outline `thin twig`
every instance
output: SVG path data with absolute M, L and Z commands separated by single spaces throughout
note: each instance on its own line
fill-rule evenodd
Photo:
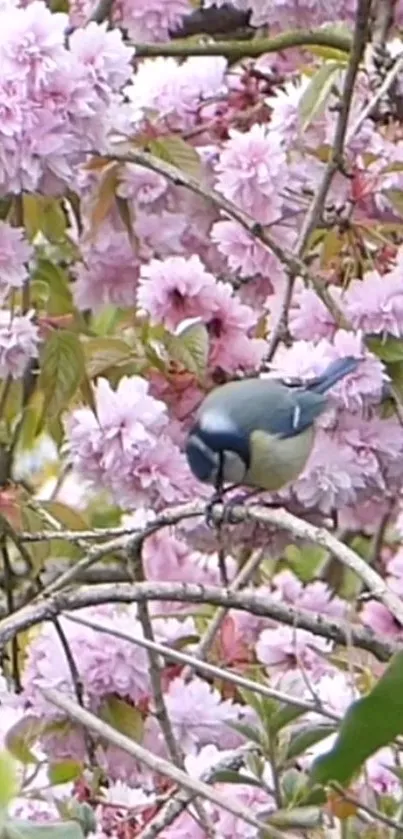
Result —
M 94 621 L 63 612 L 63 618 L 73 622 L 137 645 L 143 648 L 151 650 L 164 658 L 187 666 L 194 672 L 222 680 L 265 697 L 298 707 L 309 712 L 318 714 L 336 722 L 340 721 L 340 716 L 324 708 L 320 703 L 312 702 L 293 696 L 242 676 L 233 671 L 202 661 L 196 657 L 171 648 L 165 645 L 136 636 L 132 636 L 128 634 Z
M 70 672 L 72 680 L 74 692 L 78 703 L 82 708 L 85 708 L 82 681 L 73 655 L 65 633 L 58 618 L 53 618 L 53 624 L 62 647 Z M 90 766 L 96 766 L 95 749 L 95 745 L 89 732 L 85 730 L 84 735 Z
M 371 0 L 360 0 L 357 10 L 355 25 L 349 61 L 346 71 L 344 84 L 340 99 L 340 108 L 336 124 L 333 142 L 328 162 L 322 180 L 317 189 L 304 221 L 295 249 L 296 256 L 302 260 L 311 236 L 323 215 L 326 199 L 334 177 L 336 173 L 342 166 L 344 145 L 355 82 L 361 60 L 365 47 L 369 31 L 368 23 Z M 287 330 L 288 314 L 291 303 L 295 282 L 297 275 L 294 271 L 289 271 L 287 282 L 277 322 L 271 334 L 266 358 L 270 362 L 279 344 Z
M 279 245 L 272 235 L 251 217 L 230 201 L 226 199 L 218 192 L 203 185 L 196 179 L 157 157 L 149 153 L 132 148 L 128 143 L 118 143 L 109 153 L 101 156 L 106 161 L 118 161 L 137 164 L 162 175 L 176 185 L 184 187 L 208 201 L 219 210 L 238 223 L 255 239 L 272 251 L 279 260 L 290 272 L 303 279 L 314 288 L 317 294 L 327 308 L 338 325 L 347 330 L 350 326 L 344 314 L 319 278 L 309 270 L 303 261 L 295 255 Z
M 190 793 L 181 789 L 173 798 L 171 797 L 153 819 L 144 828 L 136 839 L 154 839 L 178 817 L 193 801 L 195 797 L 193 792 Z M 257 748 L 248 744 L 246 746 L 242 746 L 232 754 L 222 759 L 216 764 L 201 774 L 200 780 L 206 783 L 210 783 L 219 772 L 226 770 L 238 771 L 245 763 L 246 758 L 250 755 L 258 752 Z
M 234 523 L 251 521 L 264 525 L 274 526 L 289 532 L 295 537 L 310 541 L 326 548 L 344 565 L 357 574 L 376 598 L 386 606 L 399 623 L 403 626 L 403 602 L 387 585 L 383 579 L 359 555 L 324 528 L 316 526 L 299 518 L 284 510 L 250 504 L 243 507 L 238 506 L 231 508 L 231 518 Z M 134 548 L 150 535 L 162 527 L 186 517 L 205 515 L 205 505 L 195 501 L 195 503 L 176 508 L 160 516 L 134 537 L 119 537 L 100 547 L 93 546 L 86 557 L 45 589 L 44 593 L 49 594 L 59 589 L 76 578 L 75 572 L 79 567 L 81 571 L 93 564 L 107 553 L 119 549 L 130 550 L 134 542 Z M 222 520 L 224 509 L 222 505 L 216 504 L 213 519 L 218 522 Z
M 150 752 L 137 743 L 110 726 L 94 715 L 83 709 L 75 702 L 58 691 L 43 688 L 42 692 L 46 700 L 65 713 L 68 718 L 91 731 L 103 740 L 121 749 L 154 772 L 164 775 L 174 783 L 202 797 L 254 827 L 259 829 L 269 839 L 285 839 L 283 833 L 253 817 L 249 808 L 244 807 L 235 800 L 230 800 L 228 795 L 223 795 L 202 782 L 193 778 L 164 759 Z M 290 835 L 288 839 L 296 839 Z
M 109 19 L 110 17 L 113 5 L 113 0 L 98 0 L 90 16 L 89 15 L 88 23 L 91 22 L 101 23 L 104 21 Z
M 118 551 L 137 550 L 146 538 L 166 526 L 176 523 L 180 520 L 202 515 L 198 502 L 191 504 L 169 509 L 162 513 L 151 523 L 135 534 L 131 529 L 128 536 L 125 528 L 124 535 L 114 538 L 100 546 L 91 546 L 87 551 L 87 555 L 46 587 L 43 594 L 48 595 L 76 581 L 80 574 L 92 566 L 106 555 Z
M 375 0 L 375 11 L 374 20 L 372 28 L 372 44 L 379 49 L 383 49 L 393 25 L 397 0 Z
M 199 660 L 204 660 L 208 654 L 219 630 L 228 612 L 227 608 L 219 608 L 209 623 L 205 633 L 196 648 L 194 654 Z M 261 560 L 260 551 L 252 556 L 239 572 L 230 587 L 230 591 L 234 592 L 238 591 L 250 581 Z M 191 669 L 186 667 L 183 673 L 183 678 L 186 679 L 191 675 Z
M 3 560 L 5 597 L 7 609 L 9 615 L 13 614 L 15 610 L 13 575 L 5 536 L 3 534 L 1 551 Z M 11 672 L 14 688 L 16 693 L 21 692 L 21 681 L 19 665 L 19 656 L 18 639 L 16 635 L 11 641 Z
M 302 258 L 311 235 L 317 226 L 323 212 L 326 199 L 335 174 L 342 168 L 343 164 L 344 145 L 356 78 L 368 38 L 369 32 L 369 17 L 372 0 L 359 0 L 357 8 L 351 51 L 348 65 L 346 71 L 344 83 L 340 98 L 340 109 L 336 124 L 334 137 L 329 159 L 323 178 L 317 190 L 304 222 L 296 247 L 296 253 Z
M 166 744 L 168 755 L 176 767 L 185 771 L 184 756 L 180 746 L 175 737 L 166 705 L 162 688 L 160 659 L 153 649 L 152 645 L 155 640 L 152 624 L 149 612 L 148 604 L 145 600 L 137 606 L 138 617 L 141 624 L 145 640 L 151 643 L 147 648 L 149 663 L 149 671 L 154 709 L 154 715 L 158 722 Z M 142 545 L 131 547 L 128 551 L 128 566 L 132 575 L 134 582 L 145 582 L 145 578 L 142 555 Z M 201 802 L 196 801 L 195 805 L 200 821 L 208 836 L 214 836 L 214 830 Z
M 382 83 L 377 89 L 373 96 L 358 116 L 356 121 L 351 128 L 347 136 L 346 143 L 348 144 L 357 133 L 367 118 L 371 116 L 377 105 L 393 84 L 403 67 L 403 53 L 400 53 L 396 58 L 394 65 L 385 77 Z
M 333 782 L 328 785 L 336 791 L 343 800 L 356 806 L 358 812 L 361 811 L 369 815 L 372 819 L 385 825 L 397 831 L 399 835 L 403 833 L 403 823 L 400 823 L 374 808 L 362 802 L 336 782 Z

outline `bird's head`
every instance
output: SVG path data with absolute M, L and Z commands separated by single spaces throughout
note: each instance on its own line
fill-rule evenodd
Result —
M 186 444 L 186 454 L 189 465 L 194 475 L 201 481 L 207 483 L 215 483 L 221 466 L 223 483 L 241 483 L 250 465 L 249 436 L 225 417 L 213 411 L 201 415 L 191 430 Z

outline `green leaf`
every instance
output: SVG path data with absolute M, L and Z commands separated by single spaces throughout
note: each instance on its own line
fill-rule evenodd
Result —
M 302 582 L 309 582 L 314 578 L 325 560 L 327 556 L 327 550 L 319 546 L 312 545 L 302 546 L 290 545 L 286 547 L 284 554 L 288 565 L 291 565 L 295 573 Z
M 80 802 L 75 797 L 67 799 L 57 800 L 55 802 L 57 809 L 63 820 L 73 820 L 79 824 L 86 838 L 90 834 L 95 833 L 97 829 L 97 823 L 93 808 L 86 802 Z M 97 777 L 95 773 L 93 780 Z
M 0 811 L 6 812 L 11 802 L 17 795 L 19 791 L 20 785 L 19 785 L 15 760 L 8 750 L 4 750 L 0 752 Z
M 248 741 L 255 743 L 260 746 L 262 745 L 263 733 L 253 726 L 249 724 L 244 723 L 240 723 L 230 722 L 229 727 L 241 734 Z
M 315 760 L 312 766 L 310 776 L 310 785 L 325 785 L 331 781 L 335 781 L 344 786 L 348 785 L 351 780 L 359 771 L 366 760 L 380 748 L 389 744 L 399 735 L 403 734 L 403 652 L 398 652 L 393 657 L 383 675 L 372 690 L 365 697 L 361 698 L 350 705 L 341 723 L 336 741 L 332 749 Z
M 243 784 L 257 787 L 261 789 L 263 784 L 257 779 L 237 771 L 227 769 L 229 770 L 218 770 L 211 776 L 210 783 L 224 783 Z
M 305 800 L 307 785 L 307 778 L 306 774 L 295 768 L 291 768 L 282 774 L 281 781 L 281 787 L 284 804 L 294 805 L 301 800 Z
M 47 307 L 47 315 L 58 315 L 71 313 L 74 309 L 74 303 L 67 275 L 63 269 L 46 259 L 38 259 L 32 282 L 37 282 L 43 284 L 48 287 L 49 293 L 49 299 Z
M 265 720 L 278 709 L 278 702 L 271 699 L 264 699 L 249 689 L 242 688 L 238 690 L 246 704 L 253 708 L 260 720 Z M 264 701 L 266 705 L 265 711 L 263 708 Z
M 297 719 L 306 713 L 306 709 L 302 709 L 301 707 L 289 704 L 280 706 L 278 710 L 272 715 L 269 724 L 271 732 L 276 733 L 293 721 Z
M 49 782 L 53 785 L 63 784 L 72 781 L 74 781 L 81 777 L 83 769 L 83 765 L 79 762 L 72 759 L 65 759 L 64 761 L 49 764 L 48 773 Z
M 99 715 L 102 719 L 110 725 L 136 742 L 140 742 L 143 735 L 144 724 L 142 715 L 137 709 L 125 701 L 114 696 L 109 698 L 102 704 Z
M 368 337 L 366 340 L 367 345 L 371 352 L 377 355 L 383 362 L 398 362 L 403 360 L 403 340 L 391 336 L 389 336 L 385 339 L 374 337 Z
M 200 377 L 204 375 L 207 367 L 209 348 L 209 336 L 206 326 L 200 322 L 192 322 L 178 333 L 174 335 L 168 335 L 165 342 L 166 346 L 171 358 L 181 363 L 189 371 Z
M 322 724 L 315 726 L 309 727 L 291 736 L 290 740 L 287 747 L 285 758 L 287 760 L 294 759 L 303 753 L 312 746 L 326 738 L 337 730 L 335 725 Z
M 149 151 L 157 157 L 175 166 L 189 175 L 200 180 L 202 176 L 202 170 L 199 156 L 195 148 L 178 135 L 169 135 L 161 138 L 151 140 L 148 144 Z
M 39 759 L 32 753 L 31 748 L 38 740 L 43 730 L 43 724 L 36 718 L 32 716 L 26 716 L 13 725 L 8 731 L 5 737 L 5 744 L 10 754 L 23 764 L 37 764 Z
M 79 531 L 88 529 L 89 525 L 85 518 L 78 512 L 67 505 L 57 501 L 45 501 L 41 501 L 41 507 L 50 514 L 68 530 L 75 530 Z M 55 531 L 55 539 L 57 539 L 57 531 Z
M 45 400 L 44 411 L 47 418 L 51 420 L 59 417 L 61 413 L 69 404 L 79 387 L 85 371 L 85 357 L 79 338 L 76 334 L 66 331 L 55 331 L 46 342 L 41 361 L 41 370 L 39 378 L 39 386 L 45 394 Z
M 78 822 L 74 821 L 63 821 L 52 823 L 40 824 L 36 824 L 31 821 L 15 820 L 8 820 L 1 830 L 0 839 L 84 839 L 84 834 Z
M 321 807 L 310 806 L 304 807 L 296 807 L 285 810 L 278 810 L 267 818 L 268 824 L 284 829 L 312 829 L 321 825 L 323 821 L 323 812 Z
M 318 70 L 311 79 L 299 102 L 299 113 L 303 130 L 306 130 L 323 109 L 334 85 L 336 76 L 343 67 L 343 64 L 337 61 L 330 61 L 322 64 Z
M 98 337 L 84 341 L 84 351 L 86 362 L 86 369 L 90 379 L 100 375 L 120 363 L 130 360 L 132 353 L 131 347 L 124 341 L 118 338 L 106 337 Z

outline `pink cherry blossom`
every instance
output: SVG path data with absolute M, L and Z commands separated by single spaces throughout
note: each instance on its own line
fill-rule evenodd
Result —
M 154 323 L 162 323 L 169 329 L 175 329 L 181 321 L 187 318 L 207 315 L 210 310 L 212 295 L 216 285 L 215 277 L 207 271 L 198 256 L 193 256 L 187 259 L 183 257 L 171 257 L 164 260 L 153 259 L 148 265 L 143 265 L 140 274 L 138 297 L 138 304 L 149 313 Z
M 189 469 L 184 455 L 172 441 L 167 432 L 168 418 L 164 404 L 149 394 L 149 384 L 140 376 L 122 377 L 115 391 L 106 379 L 98 379 L 95 391 L 96 415 L 88 408 L 77 408 L 66 420 L 68 458 L 79 474 L 110 492 L 120 506 L 127 509 L 145 500 L 157 506 L 182 499 L 191 498 L 195 491 L 196 482 Z
M 323 338 L 332 338 L 336 331 L 337 327 L 328 309 L 320 299 L 314 290 L 306 288 L 302 285 L 295 291 L 290 314 L 289 323 L 291 334 L 298 340 L 302 339 L 305 340 L 318 341 Z M 339 299 L 338 289 L 332 288 L 329 293 L 337 300 Z
M 13 227 L 5 222 L 0 222 L 0 299 L 4 300 L 8 293 L 13 288 L 17 289 L 21 288 L 28 277 L 28 264 L 33 255 L 33 248 L 25 238 L 25 231 L 21 228 Z
M 280 183 L 283 183 L 286 160 L 285 152 L 277 135 L 267 130 L 264 126 L 256 124 L 249 131 L 244 133 L 234 130 L 230 130 L 230 138 L 225 145 L 216 168 L 218 173 L 217 188 L 227 198 L 237 204 L 257 221 L 265 224 L 278 220 L 281 216 L 282 201 Z
M 370 600 L 363 605 L 360 616 L 362 623 L 376 633 L 394 638 L 401 636 L 401 629 L 389 611 L 383 604 L 373 600 Z
M 211 348 L 209 360 L 211 366 L 216 366 L 234 373 L 238 368 L 247 369 L 253 369 L 258 367 L 267 349 L 265 340 L 253 338 L 250 334 L 256 324 L 256 315 L 250 307 L 242 304 L 234 294 L 232 286 L 228 283 L 219 282 L 212 290 L 210 316 L 207 322 L 211 343 Z
M 3 308 L 0 312 L 0 378 L 11 376 L 14 380 L 22 377 L 30 361 L 38 356 L 39 337 L 38 328 L 33 321 L 33 312 L 22 315 L 14 315 Z
M 366 332 L 378 334 L 390 334 L 401 338 L 403 334 L 403 295 L 402 282 L 403 256 L 401 252 L 398 266 L 390 272 L 382 276 L 376 271 L 369 272 L 365 275 L 363 280 L 354 280 L 350 285 L 345 295 L 345 302 L 347 314 L 353 326 Z
M 211 742 L 220 743 L 225 735 L 225 729 L 228 724 L 239 719 L 239 707 L 229 700 L 222 700 L 219 691 L 210 687 L 204 680 L 195 677 L 191 681 L 186 683 L 182 678 L 175 679 L 169 686 L 165 699 L 168 714 L 169 714 L 175 735 L 180 741 L 185 751 L 194 751 L 196 746 L 207 744 Z
M 138 257 L 134 252 L 126 232 L 119 232 L 110 227 L 104 226 L 97 236 L 96 241 L 84 241 L 81 245 L 81 256 L 83 261 L 74 268 L 76 279 L 73 288 L 73 293 L 76 305 L 82 310 L 87 309 L 97 310 L 107 305 L 130 306 L 135 305 L 140 264 Z
M 268 670 L 272 674 L 280 674 L 288 670 L 298 670 L 300 666 L 312 673 L 312 678 L 318 678 L 321 673 L 326 672 L 326 663 L 314 650 L 322 654 L 330 651 L 331 646 L 326 640 L 319 638 L 304 630 L 296 630 L 291 627 L 281 626 L 277 628 L 268 628 L 263 630 L 256 644 L 256 652 L 258 659 Z

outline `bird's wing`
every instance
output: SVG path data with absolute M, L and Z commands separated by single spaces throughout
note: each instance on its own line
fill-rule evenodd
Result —
M 310 427 L 314 421 L 324 409 L 327 400 L 323 395 L 304 390 L 287 390 L 287 397 L 277 402 L 273 400 L 263 422 L 259 423 L 259 427 L 271 434 L 281 438 L 294 437 Z

